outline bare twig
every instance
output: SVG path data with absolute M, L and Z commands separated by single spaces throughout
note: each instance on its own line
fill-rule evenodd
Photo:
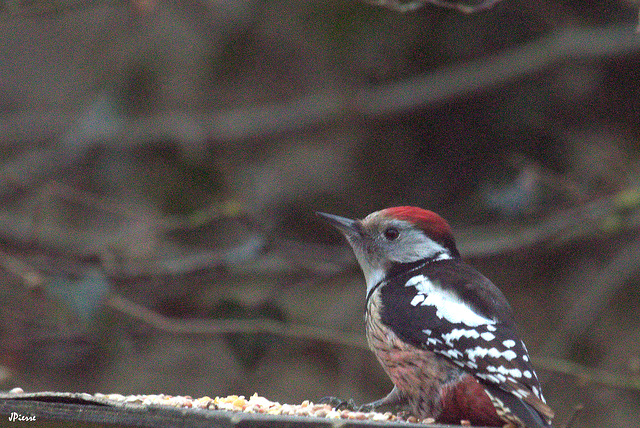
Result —
M 272 247 L 273 251 L 281 253 L 297 267 L 322 275 L 331 275 L 344 272 L 346 268 L 355 266 L 355 258 L 353 253 L 350 249 L 343 245 L 326 245 L 295 241 L 283 239 L 285 240 L 278 240 L 278 243 Z
M 4 9 L 0 15 L 0 21 L 6 19 L 6 20 L 18 17 L 51 16 L 55 16 L 83 9 L 94 9 L 101 5 L 105 5 L 110 6 L 117 2 L 113 0 L 94 0 L 90 1 L 84 0 L 77 1 L 51 2 L 37 2 L 33 3 L 29 2 L 25 3 L 19 2 L 3 2 Z M 123 0 L 117 0 L 118 3 L 127 3 Z
M 424 6 L 425 1 L 421 0 L 412 0 L 408 1 L 394 0 L 364 0 L 365 2 L 373 5 L 387 8 L 393 10 L 397 12 L 404 13 L 414 11 Z
M 460 2 L 439 0 L 412 0 L 408 1 L 396 0 L 364 0 L 365 2 L 379 6 L 385 7 L 398 12 L 404 13 L 416 10 L 427 4 L 431 4 L 435 6 L 455 10 L 462 13 L 468 14 L 477 13 L 491 8 L 502 0 L 486 0 L 480 3 L 473 5 L 468 5 Z
M 541 245 L 550 246 L 565 242 L 567 236 L 571 238 L 590 236 L 600 233 L 607 218 L 615 214 L 619 207 L 617 202 L 621 194 L 613 194 L 561 212 L 550 214 L 535 224 L 526 226 L 518 225 L 510 227 L 502 225 L 455 230 L 460 242 L 459 248 L 465 257 L 480 258 Z M 34 234 L 33 222 L 23 215 L 12 215 L 0 212 L 0 238 L 23 250 L 28 246 L 32 251 L 39 247 L 45 254 L 64 254 L 68 258 L 81 258 L 94 255 L 108 246 L 113 233 L 86 232 L 59 226 L 45 234 Z M 203 269 L 232 265 L 258 258 L 268 244 L 268 239 L 253 225 L 254 234 L 234 247 L 204 251 L 194 254 L 175 258 L 158 260 L 149 266 L 127 269 L 121 265 L 108 273 L 118 277 L 148 275 L 179 275 Z M 118 201 L 55 185 L 48 188 L 51 194 L 109 213 L 115 213 L 147 222 L 160 234 L 175 230 L 198 226 L 213 220 L 223 218 L 239 218 L 246 215 L 236 203 L 216 204 L 204 210 L 193 218 L 163 217 Z M 287 258 L 307 269 L 322 273 L 337 272 L 352 264 L 354 260 L 350 251 L 344 251 L 344 247 L 318 246 L 290 241 L 281 241 L 272 251 L 288 253 Z M 637 227 L 639 218 L 631 218 L 625 230 Z M 565 241 L 557 241 L 562 236 Z
M 63 183 L 59 181 L 49 180 L 38 191 L 38 200 L 45 204 L 52 199 L 59 199 L 64 201 L 78 204 L 93 209 L 120 216 L 134 217 L 139 217 L 141 213 L 148 210 L 146 206 L 129 201 L 126 202 L 116 199 L 81 190 Z
M 76 163 L 84 156 L 84 151 L 65 150 L 59 147 L 53 148 L 28 148 L 11 159 L 4 161 L 0 165 L 0 195 L 12 192 L 17 188 L 25 188 L 36 184 L 45 177 Z M 46 124 L 40 123 L 38 113 L 31 113 L 26 117 L 20 119 L 28 121 L 31 115 L 35 116 L 33 126 L 43 125 L 45 129 L 49 129 Z M 4 133 L 3 124 L 14 122 L 9 118 L 4 116 L 0 118 L 0 136 Z M 28 139 L 24 141 L 37 141 L 43 134 L 35 135 L 41 131 L 34 129 L 33 139 Z M 56 116 L 62 123 L 66 122 L 68 118 Z M 55 124 L 56 129 L 63 124 Z
M 22 248 L 28 246 L 33 250 L 37 246 L 45 253 L 50 254 L 52 249 L 66 255 L 64 257 L 77 259 L 103 251 L 110 246 L 115 234 L 112 229 L 106 232 L 98 230 L 80 231 L 73 227 L 66 228 L 61 225 L 47 225 L 47 233 L 40 232 L 41 227 L 38 214 L 46 204 L 54 200 L 60 200 L 80 205 L 93 210 L 129 220 L 134 222 L 123 221 L 122 234 L 129 235 L 127 228 L 136 227 L 140 223 L 149 225 L 149 228 L 158 234 L 199 227 L 212 221 L 226 218 L 243 219 L 255 229 L 253 222 L 248 218 L 241 205 L 233 201 L 213 204 L 189 216 L 162 216 L 150 211 L 148 207 L 130 201 L 124 202 L 117 199 L 81 190 L 57 181 L 48 181 L 37 191 L 29 222 L 25 220 L 25 216 L 0 213 L 0 238 L 9 241 Z M 141 267 L 110 266 L 103 258 L 103 267 L 114 277 L 130 277 L 149 275 L 176 275 L 185 274 L 199 270 L 225 267 L 252 260 L 259 256 L 266 244 L 266 240 L 256 231 L 252 236 L 235 246 L 166 259 Z M 0 265 L 15 273 L 17 263 L 0 254 Z
M 356 97 L 356 105 L 361 113 L 372 116 L 401 112 L 490 88 L 542 70 L 562 61 L 568 61 L 574 59 L 594 59 L 599 57 L 634 52 L 640 48 L 636 35 L 625 26 L 604 28 L 565 28 L 529 43 L 491 56 L 443 68 L 428 75 L 418 76 L 382 86 L 363 90 Z
M 243 262 L 248 262 L 257 259 L 264 249 L 267 241 L 262 237 L 258 235 L 254 235 L 236 246 L 220 250 L 205 251 L 195 254 L 176 259 L 167 260 L 162 262 L 163 272 L 158 272 L 161 274 L 170 274 L 175 275 L 184 274 L 204 269 L 210 269 L 218 267 L 226 267 L 236 265 Z
M 438 0 L 426 0 L 426 2 L 432 4 L 436 6 L 441 7 L 452 9 L 466 14 L 471 14 L 476 13 L 487 10 L 494 7 L 498 3 L 503 0 L 486 0 L 480 3 L 473 5 L 467 5 L 459 2 Z
M 361 349 L 368 349 L 364 336 L 360 334 L 343 331 L 338 334 L 333 330 L 322 327 L 287 323 L 269 319 L 261 319 L 257 320 L 249 319 L 197 320 L 184 321 L 166 317 L 148 309 L 143 306 L 117 295 L 112 295 L 106 300 L 105 305 L 115 310 L 154 327 L 159 330 L 171 334 L 194 335 L 214 335 L 234 333 L 257 334 L 270 334 L 297 339 L 312 340 Z
M 26 288 L 31 289 L 42 286 L 45 282 L 44 277 L 36 270 L 23 261 L 13 255 L 4 252 L 0 250 L 0 268 L 5 270 L 19 279 L 23 283 Z
M 583 236 L 599 232 L 604 222 L 605 217 L 613 213 L 617 208 L 615 202 L 619 194 L 613 194 L 560 212 L 551 214 L 535 224 L 528 226 L 518 226 L 516 230 L 509 230 L 503 225 L 499 225 L 496 230 L 492 230 L 486 226 L 471 229 L 457 230 L 456 235 L 460 237 L 460 251 L 466 257 L 486 257 L 490 255 L 501 254 L 542 244 L 550 245 L 555 238 L 567 234 L 571 231 L 580 230 Z
M 116 295 L 112 295 L 107 298 L 105 305 L 117 311 L 166 333 L 182 335 L 214 335 L 234 333 L 257 334 L 271 334 L 296 339 L 314 341 L 362 349 L 368 349 L 364 336 L 357 333 L 343 331 L 337 332 L 331 329 L 315 326 L 288 323 L 267 319 L 234 319 L 212 320 L 180 320 L 163 316 L 123 297 Z M 640 390 L 640 378 L 631 378 L 602 371 L 594 370 L 570 361 L 554 358 L 534 358 L 534 363 L 543 369 L 566 374 L 594 383 L 610 387 Z
M 617 291 L 637 275 L 640 270 L 640 238 L 628 244 L 616 253 L 605 266 L 595 267 L 598 273 L 594 275 L 594 272 L 585 272 L 573 279 L 574 287 L 570 290 L 572 295 L 580 297 L 573 304 L 572 308 L 568 309 L 559 325 L 550 336 L 542 349 L 542 353 L 546 355 L 556 355 L 560 357 L 565 357 L 571 347 L 588 329 L 606 306 L 611 302 Z
M 130 118 L 122 128 L 104 130 L 104 134 L 88 136 L 78 132 L 67 134 L 79 139 L 85 138 L 117 143 L 121 147 L 126 144 L 137 144 L 154 136 L 176 136 L 175 140 L 196 144 L 198 138 L 203 139 L 208 135 L 211 141 L 218 144 L 239 142 L 261 144 L 262 140 L 254 137 L 266 137 L 275 133 L 291 132 L 320 124 L 339 120 L 348 114 L 369 118 L 389 114 L 394 114 L 490 88 L 542 70 L 557 63 L 578 59 L 594 59 L 634 52 L 639 49 L 637 35 L 624 25 L 605 28 L 565 28 L 524 45 L 472 61 L 445 67 L 435 72 L 377 86 L 358 89 L 352 94 L 316 93 L 284 103 L 249 107 L 218 113 L 201 114 L 196 112 L 170 111 L 146 117 Z M 0 116 L 0 140 L 6 142 L 44 140 L 57 136 L 76 113 L 46 111 Z
M 571 428 L 576 420 L 577 416 L 581 413 L 584 408 L 584 405 L 580 404 L 575 406 L 571 415 L 568 420 L 564 426 L 564 428 Z
M 568 360 L 560 358 L 535 356 L 533 359 L 534 364 L 538 367 L 548 371 L 565 374 L 575 377 L 584 382 L 615 388 L 626 389 L 640 391 L 640 376 L 631 376 L 613 373 L 584 366 Z

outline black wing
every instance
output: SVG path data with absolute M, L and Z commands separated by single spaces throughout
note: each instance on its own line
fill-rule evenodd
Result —
M 474 269 L 460 260 L 455 259 L 426 263 L 388 279 L 381 287 L 382 310 L 381 319 L 398 336 L 414 346 L 430 350 L 447 358 L 454 364 L 473 375 L 487 387 L 487 391 L 492 399 L 500 401 L 514 411 L 523 406 L 528 412 L 517 411 L 518 416 L 527 419 L 532 407 L 540 420 L 549 420 L 553 414 L 542 398 L 540 386 L 525 346 L 517 335 L 511 309 L 506 299 L 496 286 Z M 528 422 L 533 426 L 547 426 L 537 423 L 532 419 Z

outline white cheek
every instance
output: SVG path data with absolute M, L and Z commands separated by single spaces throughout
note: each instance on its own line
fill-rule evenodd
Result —
M 451 259 L 449 252 L 446 248 L 421 234 L 415 233 L 404 237 L 402 241 L 395 243 L 392 259 L 397 262 L 404 263 L 409 263 L 419 260 L 431 258 L 437 255 L 437 260 Z
M 355 255 L 362 270 L 365 278 L 367 289 L 367 295 L 378 284 L 386 278 L 386 272 L 382 267 L 381 263 L 369 254 L 365 254 L 365 250 L 357 243 L 352 243 Z M 369 253 L 375 253 L 373 250 Z
M 375 269 L 363 270 L 365 277 L 367 289 L 367 295 L 369 295 L 370 291 L 379 283 L 385 278 L 385 272 L 381 269 Z

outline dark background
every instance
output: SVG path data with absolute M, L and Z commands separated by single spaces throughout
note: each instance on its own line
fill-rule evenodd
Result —
M 318 210 L 357 218 L 387 206 L 412 204 L 437 211 L 452 223 L 462 254 L 504 291 L 512 305 L 560 426 L 582 404 L 574 427 L 636 426 L 640 409 L 640 245 L 638 227 L 640 220 L 640 37 L 636 32 L 638 6 L 626 1 L 502 1 L 491 10 L 469 15 L 429 5 L 406 15 L 354 0 L 278 1 L 17 1 L 0 2 L 0 388 L 118 393 L 217 395 L 257 393 L 275 401 L 297 403 L 333 394 L 363 402 L 384 396 L 392 386 L 363 342 L 364 282 L 350 250 L 337 234 L 313 215 Z

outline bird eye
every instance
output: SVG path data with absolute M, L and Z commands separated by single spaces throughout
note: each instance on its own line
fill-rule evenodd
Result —
M 389 227 L 384 231 L 384 235 L 387 240 L 392 241 L 398 238 L 400 232 L 399 232 L 397 228 L 393 227 Z

